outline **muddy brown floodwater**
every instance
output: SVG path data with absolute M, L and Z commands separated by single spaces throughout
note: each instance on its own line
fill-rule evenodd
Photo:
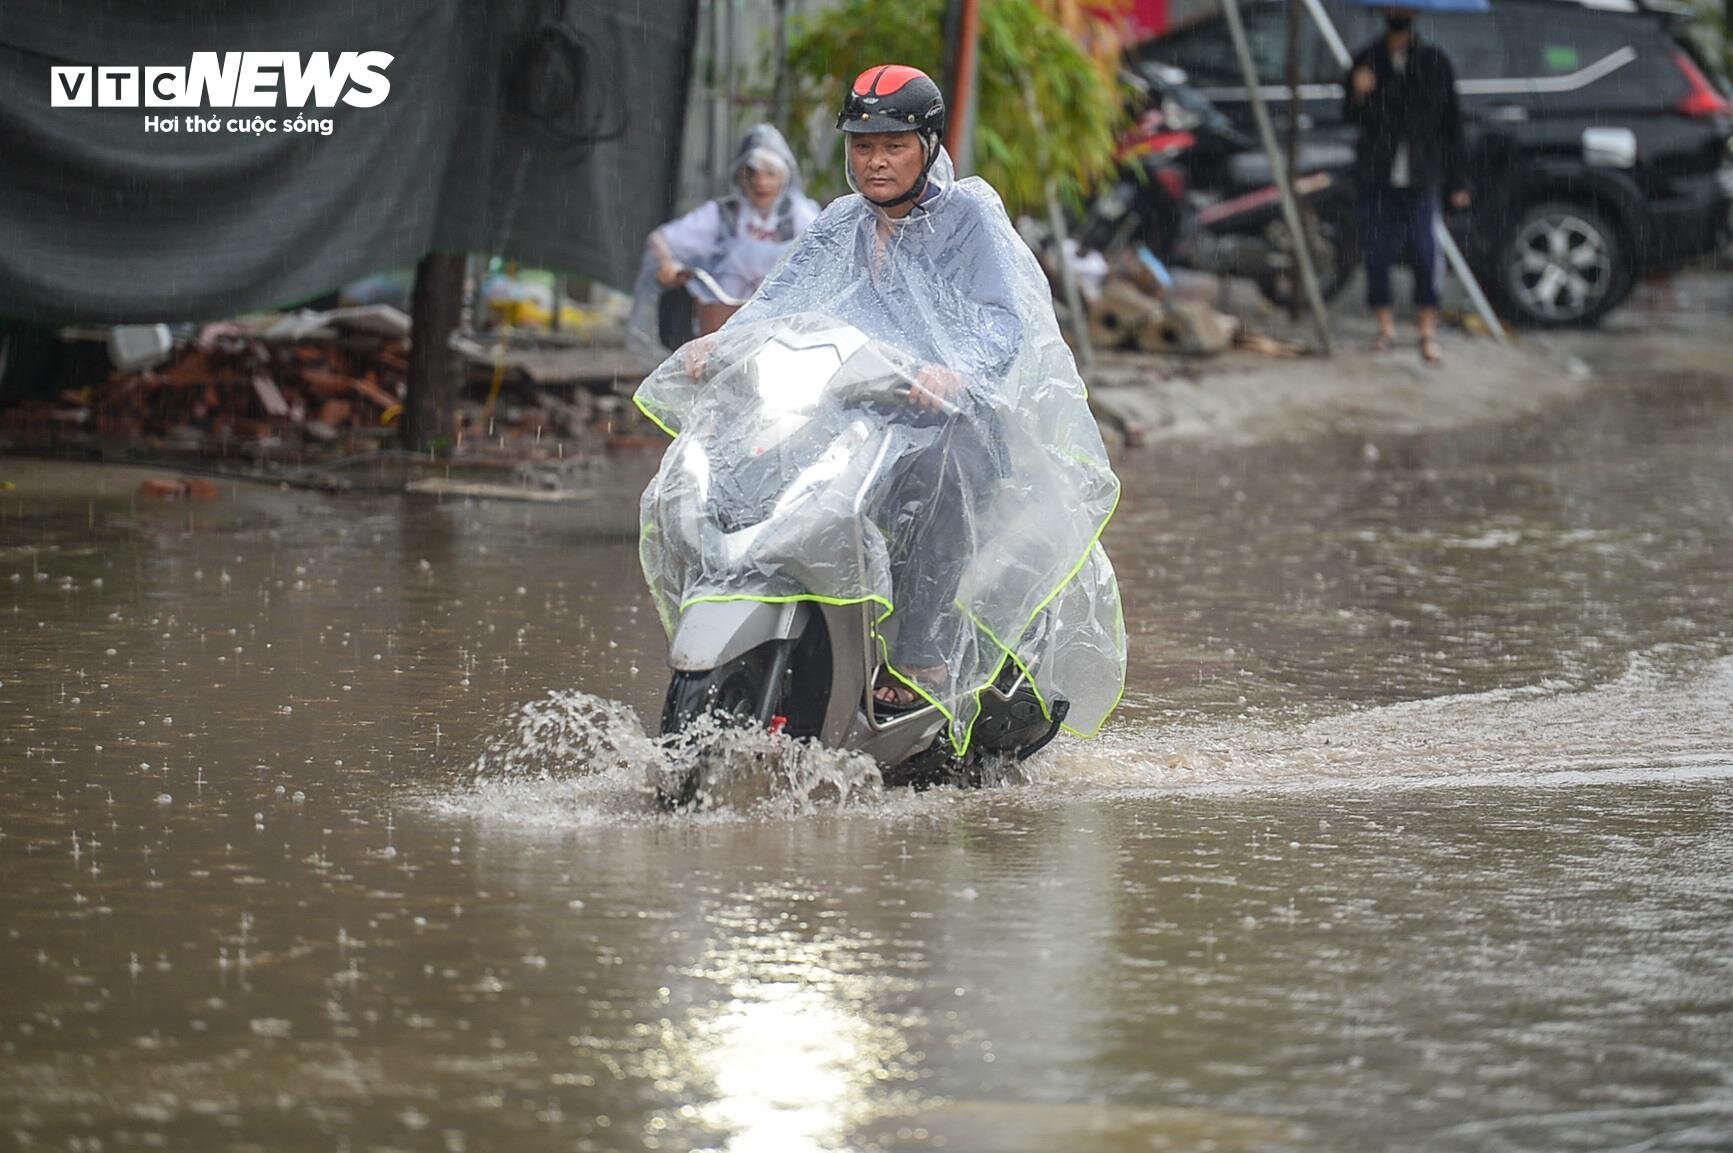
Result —
M 1580 404 L 1495 430 L 1246 449 L 1170 448 L 1120 462 L 1128 494 L 1107 541 L 1127 595 L 1132 691 L 1100 740 L 1058 742 L 1025 785 L 670 817 L 654 814 L 642 790 L 647 745 L 631 714 L 654 719 L 663 685 L 659 633 L 635 564 L 635 499 L 647 466 L 621 469 L 582 510 L 322 496 L 237 485 L 211 505 L 140 502 L 135 471 L 0 461 L 0 665 L 0 1148 L 62 1150 L 1063 1150 L 1699 1150 L 1733 1145 L 1733 389 L 1689 377 L 1603 385 Z

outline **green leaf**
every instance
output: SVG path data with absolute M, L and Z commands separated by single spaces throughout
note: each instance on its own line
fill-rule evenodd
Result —
M 1044 211 L 1045 183 L 1051 174 L 1069 196 L 1112 171 L 1115 138 L 1124 121 L 1123 94 L 1036 0 L 991 0 L 982 4 L 977 77 L 976 170 L 998 189 L 1011 213 Z M 831 9 L 804 15 L 791 25 L 788 46 L 791 123 L 784 126 L 816 195 L 834 195 L 846 190 L 832 118 L 849 80 L 869 66 L 893 61 L 917 66 L 937 78 L 944 74 L 943 26 L 946 0 L 908 0 L 896 5 L 847 0 Z M 1030 93 L 1040 110 L 1039 126 L 1029 112 Z

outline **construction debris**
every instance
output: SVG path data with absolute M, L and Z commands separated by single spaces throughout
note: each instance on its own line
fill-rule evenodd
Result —
M 207 325 L 193 337 L 189 328 L 165 363 L 139 371 L 112 371 L 102 383 L 0 410 L 0 435 L 12 446 L 45 449 L 113 444 L 203 454 L 298 460 L 307 454 L 346 456 L 390 445 L 407 391 L 409 317 L 387 304 L 324 311 L 258 315 Z M 616 347 L 594 347 L 562 333 L 543 336 L 507 332 L 488 340 L 465 336 L 452 339 L 452 351 L 465 365 L 465 392 L 454 415 L 450 448 L 461 453 L 550 459 L 636 447 L 647 429 L 622 397 L 651 367 Z
M 298 341 L 318 336 L 330 339 L 342 332 L 357 332 L 388 338 L 408 339 L 411 329 L 411 317 L 395 307 L 383 304 L 373 304 L 322 311 L 303 310 L 282 317 L 262 333 L 265 339 L 276 341 Z
M 1242 325 L 1234 340 L 1237 348 L 1257 355 L 1281 359 L 1297 358 L 1306 354 L 1308 350 L 1304 345 L 1276 338 Z
M 1161 300 L 1144 292 L 1128 280 L 1116 277 L 1108 279 L 1089 306 L 1090 336 L 1096 351 L 1109 351 L 1133 348 L 1147 352 L 1162 352 L 1165 344 L 1161 328 L 1166 313 Z
M 404 340 L 373 337 L 311 343 L 277 343 L 243 335 L 225 326 L 207 330 L 198 341 L 182 345 L 164 366 L 141 371 L 111 373 L 103 383 L 83 390 L 63 392 L 56 401 L 24 404 L 0 414 L 0 426 L 26 440 L 32 431 L 77 429 L 104 438 L 127 439 L 167 438 L 179 442 L 250 443 L 275 447 L 313 440 L 328 443 L 350 432 L 380 432 L 385 418 L 400 401 L 408 372 Z
M 1215 356 L 1226 350 L 1233 342 L 1239 322 L 1205 302 L 1197 300 L 1169 300 L 1158 330 L 1162 351 L 1189 356 Z
M 1131 349 L 1147 353 L 1187 356 L 1215 356 L 1231 347 L 1240 322 L 1197 299 L 1165 299 L 1149 294 L 1145 287 L 1127 278 L 1115 277 L 1108 280 L 1090 307 L 1090 334 L 1097 350 L 1107 351 Z

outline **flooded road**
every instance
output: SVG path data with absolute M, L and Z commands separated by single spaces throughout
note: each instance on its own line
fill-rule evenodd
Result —
M 1234 450 L 1176 446 L 1118 461 L 1127 494 L 1107 539 L 1127 600 L 1132 684 L 1121 714 L 1097 742 L 1059 741 L 1025 786 L 668 818 L 644 797 L 641 728 L 660 709 L 662 640 L 636 566 L 635 501 L 651 461 L 609 475 L 585 509 L 321 496 L 238 485 L 209 505 L 141 501 L 137 472 L 0 460 L 0 646 L 0 1149 L 415 1150 L 1699 1150 L 1733 1144 L 1733 385 L 1689 376 L 1607 384 L 1573 407 L 1495 430 Z

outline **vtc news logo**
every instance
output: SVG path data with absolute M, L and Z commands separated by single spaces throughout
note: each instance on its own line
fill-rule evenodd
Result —
M 341 103 L 357 108 L 376 107 L 388 97 L 391 82 L 383 73 L 395 58 L 384 51 L 342 52 L 334 64 L 329 53 L 252 52 L 193 52 L 189 66 L 54 66 L 51 70 L 51 107 L 174 108 L 261 108 L 318 106 L 327 109 Z

